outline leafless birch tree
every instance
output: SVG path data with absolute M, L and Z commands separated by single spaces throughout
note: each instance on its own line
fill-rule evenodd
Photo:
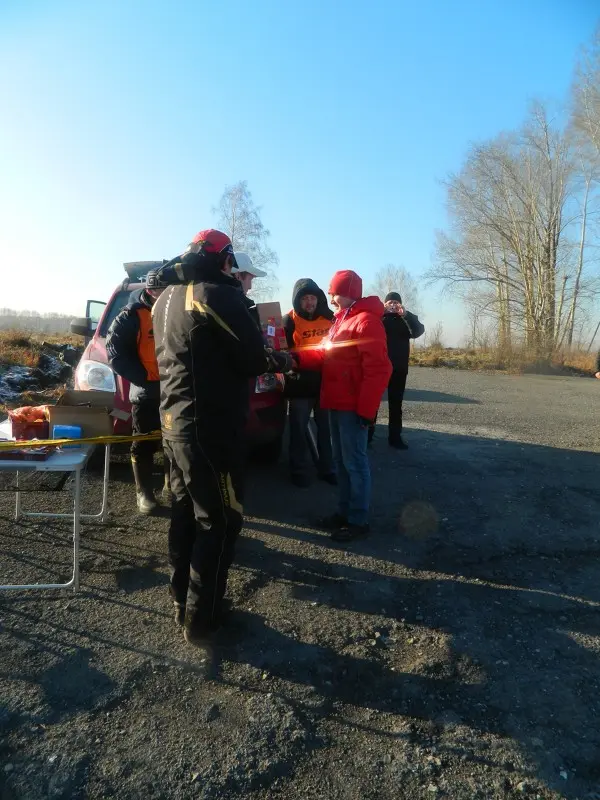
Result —
M 407 309 L 415 313 L 419 313 L 420 309 L 418 285 L 416 281 L 407 269 L 402 266 L 396 266 L 392 264 L 388 264 L 377 271 L 373 281 L 369 288 L 369 293 L 377 296 L 383 301 L 386 295 L 390 292 L 394 291 L 399 292 Z
M 585 248 L 591 177 L 584 178 L 582 194 L 572 137 L 551 120 L 543 106 L 537 104 L 531 110 L 528 120 L 520 131 L 500 136 L 490 142 L 473 147 L 461 172 L 446 181 L 451 228 L 450 233 L 438 233 L 437 257 L 429 278 L 472 298 L 479 296 L 483 312 L 496 320 L 499 346 L 509 348 L 515 335 L 538 357 L 549 358 L 564 340 L 572 341 L 578 305 L 584 293 Z M 579 247 L 573 237 L 579 230 Z
M 230 235 L 234 249 L 248 253 L 256 267 L 267 272 L 267 277 L 255 279 L 252 290 L 252 298 L 258 301 L 271 299 L 277 293 L 278 281 L 274 271 L 278 264 L 278 255 L 269 245 L 270 232 L 264 225 L 261 218 L 261 208 L 255 205 L 246 181 L 241 181 L 236 184 L 226 187 L 217 207 L 213 208 L 213 213 L 217 215 L 217 227 Z

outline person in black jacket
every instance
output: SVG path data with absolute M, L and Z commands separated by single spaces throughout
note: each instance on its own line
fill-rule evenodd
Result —
M 388 356 L 392 364 L 393 370 L 388 386 L 388 400 L 389 418 L 388 439 L 390 446 L 399 449 L 408 449 L 407 445 L 402 437 L 402 407 L 407 378 L 410 352 L 410 339 L 415 339 L 423 335 L 425 329 L 416 315 L 406 310 L 403 305 L 401 295 L 397 292 L 391 292 L 386 295 L 384 303 L 385 309 L 383 320 L 387 338 Z M 369 430 L 369 443 L 373 439 L 375 427 L 375 422 Z
M 146 281 L 146 287 L 133 292 L 126 307 L 122 309 L 113 322 L 107 335 L 106 346 L 109 363 L 114 372 L 130 382 L 129 397 L 131 404 L 133 434 L 160 431 L 159 403 L 160 393 L 158 367 L 156 359 L 151 309 L 163 289 L 158 284 L 155 272 L 149 272 Z M 154 513 L 157 506 L 152 487 L 153 456 L 158 446 L 158 442 L 132 442 L 131 460 L 136 488 L 137 507 L 139 512 L 146 515 Z M 164 490 L 168 489 L 167 479 Z
M 259 313 L 256 304 L 248 295 L 252 288 L 254 278 L 266 277 L 267 273 L 259 268 L 255 267 L 249 255 L 244 252 L 236 251 L 234 255 L 236 265 L 232 272 L 237 280 L 244 295 L 246 305 L 252 317 L 258 326 L 262 331 Z
M 170 461 L 172 502 L 169 536 L 170 590 L 176 611 L 176 621 L 183 626 L 186 642 L 202 645 L 221 624 L 228 571 L 234 556 L 235 541 L 242 527 L 243 463 L 244 431 L 249 402 L 248 379 L 272 370 L 286 372 L 292 367 L 289 354 L 267 354 L 261 333 L 250 314 L 237 280 L 230 274 L 236 262 L 229 237 L 216 229 L 201 231 L 177 263 L 169 262 L 165 268 L 188 281 L 167 287 L 154 306 L 153 317 L 161 390 L 160 413 L 164 448 Z
M 291 480 L 297 486 L 305 487 L 310 484 L 309 467 L 308 429 L 311 412 L 314 416 L 317 431 L 318 472 L 320 479 L 337 486 L 337 479 L 334 468 L 328 411 L 321 409 L 319 402 L 321 383 L 321 373 L 314 371 L 301 371 L 296 378 L 286 381 L 286 393 L 289 398 L 289 414 L 290 448 L 289 453 Z M 329 333 L 334 315 L 328 305 L 326 295 L 312 279 L 300 279 L 294 284 L 292 301 L 293 309 L 283 317 L 283 324 L 289 349 L 301 353 L 303 348 L 318 346 Z

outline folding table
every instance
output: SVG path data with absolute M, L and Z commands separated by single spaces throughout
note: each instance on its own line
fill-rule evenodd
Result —
M 3 459 L 0 450 L 0 471 L 12 471 L 17 473 L 15 492 L 15 520 L 25 517 L 42 518 L 71 518 L 73 522 L 73 570 L 71 579 L 67 583 L 8 585 L 0 585 L 0 590 L 23 590 L 72 588 L 76 592 L 79 587 L 79 556 L 80 520 L 96 519 L 102 522 L 106 522 L 108 507 L 107 499 L 108 495 L 110 460 L 110 445 L 105 445 L 102 504 L 99 514 L 82 514 L 80 509 L 81 503 L 81 474 L 94 449 L 94 445 L 81 445 L 76 448 L 57 449 L 45 461 L 23 461 Z M 25 472 L 61 472 L 74 474 L 74 500 L 72 513 L 32 512 L 22 510 L 21 492 L 19 488 L 19 474 Z

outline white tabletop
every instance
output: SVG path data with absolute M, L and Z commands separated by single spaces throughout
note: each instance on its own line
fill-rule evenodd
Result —
M 83 467 L 90 456 L 94 446 L 92 445 L 80 445 L 78 449 L 57 450 L 45 460 L 39 461 L 17 460 L 2 459 L 0 450 L 0 470 L 25 471 L 74 471 Z
M 2 451 L 0 451 L 0 470 L 25 471 L 73 471 L 82 468 L 89 458 L 94 446 L 84 444 L 72 449 L 57 449 L 44 461 L 33 461 L 13 459 L 2 459 Z M 12 434 L 12 428 L 9 419 L 0 424 L 0 438 L 10 438 Z

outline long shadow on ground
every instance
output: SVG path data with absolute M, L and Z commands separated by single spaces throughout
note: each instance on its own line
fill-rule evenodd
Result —
M 335 490 L 321 483 L 303 491 L 288 486 L 285 471 L 252 469 L 247 492 L 250 536 L 241 539 L 234 575 L 241 587 L 237 598 L 243 609 L 268 590 L 285 603 L 284 612 L 271 604 L 267 620 L 255 610 L 243 610 L 216 654 L 215 676 L 227 682 L 229 665 L 249 665 L 285 682 L 314 688 L 322 701 L 321 714 L 338 713 L 340 706 L 392 712 L 433 734 L 452 724 L 516 741 L 541 780 L 566 797 L 577 798 L 595 789 L 600 779 L 599 680 L 598 649 L 600 590 L 598 584 L 599 531 L 598 455 L 497 440 L 411 430 L 411 451 L 397 453 L 378 440 L 373 451 L 373 534 L 370 539 L 342 549 L 315 528 L 314 518 L 334 509 Z M 46 614 L 43 634 L 38 632 L 34 602 L 3 597 L 3 608 L 20 622 L 10 632 L 13 643 L 26 649 L 28 659 L 19 672 L 5 671 L 0 677 L 35 684 L 44 694 L 49 721 L 64 720 L 82 711 L 103 710 L 113 691 L 112 677 L 94 668 L 91 655 L 103 650 L 166 660 L 165 654 L 132 642 L 129 628 L 84 631 L 75 616 L 69 624 Z M 96 614 L 116 602 L 135 625 L 139 615 L 153 610 L 128 600 L 130 591 L 160 589 L 157 555 L 151 548 L 144 555 L 109 529 L 86 540 L 86 558 L 114 558 L 118 554 L 120 596 L 113 598 L 98 590 L 90 600 Z M 73 636 L 85 638 L 85 648 L 64 654 Z M 166 624 L 161 613 L 154 612 L 152 624 Z M 567 784 L 559 778 L 562 769 L 570 775 Z M 140 576 L 140 566 L 146 566 L 152 575 Z M 356 637 L 358 627 L 371 633 Z M 292 618 L 284 626 L 282 613 Z
M 383 639 L 367 659 L 323 645 L 302 642 L 269 628 L 256 618 L 247 619 L 248 636 L 226 654 L 229 659 L 251 662 L 284 678 L 313 685 L 334 700 L 393 711 L 440 726 L 448 711 L 475 730 L 512 738 L 538 767 L 539 778 L 568 797 L 577 797 L 600 780 L 599 685 L 598 643 L 600 632 L 598 571 L 600 498 L 597 477 L 599 455 L 498 440 L 412 430 L 409 453 L 389 452 L 381 441 L 374 457 L 373 534 L 369 540 L 349 546 L 351 564 L 338 562 L 332 554 L 341 548 L 314 528 L 314 514 L 305 510 L 335 502 L 335 493 L 317 486 L 294 497 L 275 474 L 269 496 L 251 490 L 251 529 L 266 537 L 272 549 L 266 552 L 256 541 L 243 543 L 238 561 L 254 575 L 249 582 L 261 587 L 277 581 L 290 585 L 293 598 L 337 609 L 342 627 L 345 613 L 371 614 Z M 402 648 L 384 643 L 398 621 L 415 632 L 416 645 L 430 634 L 445 636 L 449 650 L 414 666 L 403 662 L 408 634 L 400 635 Z M 306 557 L 289 551 L 279 558 L 276 537 L 316 544 L 322 557 Z M 563 769 L 578 778 L 567 787 L 559 775 Z

